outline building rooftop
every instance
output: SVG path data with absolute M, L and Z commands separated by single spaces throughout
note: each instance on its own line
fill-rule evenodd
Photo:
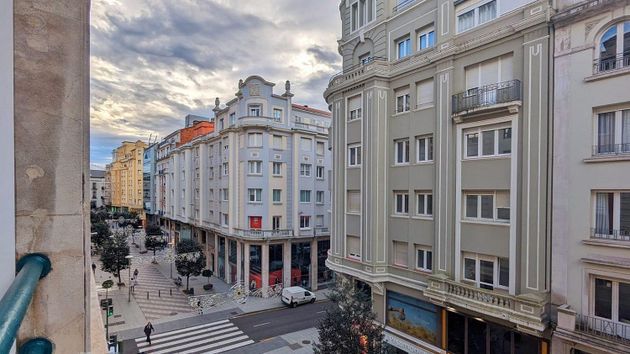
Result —
M 312 113 L 326 116 L 327 117 L 332 117 L 332 115 L 330 112 L 317 109 L 309 107 L 308 105 L 292 104 L 292 108 Z
M 90 177 L 93 178 L 105 178 L 105 171 L 103 170 L 90 170 Z

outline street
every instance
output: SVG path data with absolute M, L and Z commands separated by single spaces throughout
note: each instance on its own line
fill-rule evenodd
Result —
M 289 344 L 279 336 L 309 329 L 313 333 L 319 319 L 324 316 L 326 307 L 331 305 L 329 300 L 312 303 L 293 308 L 284 307 L 238 315 L 228 318 L 232 313 L 205 315 L 167 322 L 155 326 L 157 331 L 152 334 L 152 345 L 147 344 L 140 328 L 129 331 L 129 335 L 121 334 L 125 337 L 122 352 L 131 354 L 142 353 L 162 354 L 175 353 L 236 353 L 264 352 L 284 347 Z

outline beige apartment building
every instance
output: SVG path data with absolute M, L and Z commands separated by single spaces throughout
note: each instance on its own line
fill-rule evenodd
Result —
M 436 0 L 432 1 L 344 0 L 339 5 L 343 28 L 338 50 L 343 57 L 343 71 L 332 78 L 324 95 L 334 116 L 330 140 L 333 150 L 331 249 L 326 265 L 337 273 L 354 279 L 359 288 L 369 292 L 379 320 L 386 326 L 386 340 L 406 353 L 549 353 L 550 225 L 548 204 L 550 200 L 550 71 L 551 31 L 547 20 L 553 13 L 547 1 L 515 0 Z
M 557 12 L 552 18 L 555 30 L 554 67 L 554 142 L 552 302 L 557 311 L 557 326 L 553 336 L 553 353 L 569 354 L 630 353 L 630 1 L 565 1 L 556 1 Z
M 112 152 L 112 163 L 107 166 L 106 171 L 109 176 L 110 189 L 111 199 L 111 207 L 115 210 L 125 210 L 138 213 L 144 220 L 143 189 L 143 166 L 144 150 L 148 145 L 144 142 L 139 140 L 135 142 L 125 141 Z

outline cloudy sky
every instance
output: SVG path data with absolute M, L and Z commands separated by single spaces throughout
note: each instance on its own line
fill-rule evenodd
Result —
M 326 105 L 322 97 L 330 76 L 340 70 L 341 60 L 337 52 L 337 41 L 341 26 L 338 11 L 339 0 L 92 0 L 91 56 L 91 160 L 93 168 L 102 168 L 111 161 L 111 151 L 123 140 L 148 140 L 150 135 L 162 137 L 183 126 L 183 117 L 189 113 L 211 116 L 215 96 L 225 102 L 234 97 L 239 79 L 255 74 L 277 84 L 276 89 L 282 92 L 284 80 L 291 79 L 295 102 L 325 109 Z

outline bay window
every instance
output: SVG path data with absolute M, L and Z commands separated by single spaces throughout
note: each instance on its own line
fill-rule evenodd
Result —
M 506 258 L 466 253 L 463 257 L 463 279 L 466 281 L 474 282 L 476 286 L 485 289 L 493 290 L 495 288 L 509 288 L 509 259 Z
M 509 191 L 493 191 L 495 192 L 483 193 L 465 193 L 464 198 L 464 215 L 466 220 L 475 220 L 495 222 L 509 222 L 510 218 L 510 198 Z
M 469 130 L 464 133 L 464 146 L 465 158 L 486 157 L 492 157 L 503 156 L 511 154 L 511 145 L 512 131 L 511 127 L 503 127 L 505 128 L 491 129 L 487 129 L 483 130 L 479 129 Z

